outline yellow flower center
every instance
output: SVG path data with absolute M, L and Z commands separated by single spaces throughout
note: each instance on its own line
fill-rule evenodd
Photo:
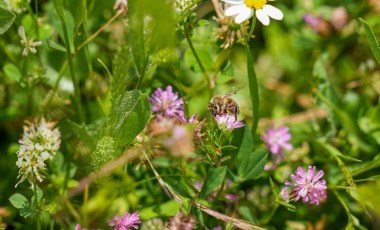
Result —
M 244 0 L 244 2 L 247 7 L 256 9 L 260 9 L 264 6 L 266 5 L 267 1 L 268 0 Z

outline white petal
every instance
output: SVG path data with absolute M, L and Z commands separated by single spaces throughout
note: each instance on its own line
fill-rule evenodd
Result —
M 240 4 L 244 4 L 244 0 L 222 0 L 223 2 L 235 5 Z
M 24 27 L 20 26 L 18 30 L 18 32 L 19 36 L 23 39 L 21 40 L 26 40 L 26 36 L 25 32 Z
M 233 16 L 238 14 L 246 8 L 244 4 L 239 4 L 241 5 L 234 5 L 230 7 L 225 10 L 225 15 L 228 16 Z
M 277 8 L 271 5 L 265 5 L 263 8 L 263 9 L 269 17 L 270 17 L 277 20 L 282 20 L 284 16 L 282 12 Z
M 253 13 L 253 10 L 251 8 L 245 7 L 235 18 L 235 23 L 239 24 L 247 20 L 252 17 Z
M 263 9 L 258 9 L 260 10 L 256 10 L 256 16 L 257 18 L 263 25 L 268 26 L 270 22 L 270 18 L 269 17 Z

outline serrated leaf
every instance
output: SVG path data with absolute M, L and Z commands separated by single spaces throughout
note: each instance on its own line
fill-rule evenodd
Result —
M 365 30 L 367 35 L 369 44 L 372 52 L 378 64 L 380 64 L 380 49 L 379 44 L 374 33 L 372 29 L 366 21 L 360 18 L 361 19 L 359 19 Z
M 11 203 L 15 208 L 20 209 L 28 206 L 28 199 L 24 196 L 21 194 L 17 193 L 13 195 L 9 198 L 9 199 Z
M 16 17 L 16 15 L 12 12 L 2 7 L 0 7 L 0 34 L 3 34 L 10 28 L 14 21 Z
M 257 177 L 263 172 L 264 168 L 267 158 L 267 150 L 263 149 L 257 149 L 255 152 L 246 154 L 245 160 L 242 161 L 240 165 L 238 165 L 238 173 L 240 177 L 244 180 L 247 180 L 252 179 Z
M 181 182 L 180 178 L 179 177 L 175 178 L 171 177 L 167 177 L 164 179 L 163 180 L 168 187 L 169 187 L 174 191 L 180 195 L 187 198 L 191 198 L 191 196 L 188 192 L 184 186 Z
M 213 168 L 210 170 L 205 180 L 199 195 L 200 198 L 204 198 L 208 195 L 223 182 L 226 174 L 227 169 L 224 165 L 223 167 Z
M 110 132 L 115 141 L 115 146 L 122 148 L 131 143 L 140 132 L 144 129 L 146 124 L 149 119 L 151 113 L 150 109 L 150 105 L 148 99 L 146 95 L 137 90 L 134 90 L 125 92 L 113 101 L 111 107 L 110 112 L 108 116 Z

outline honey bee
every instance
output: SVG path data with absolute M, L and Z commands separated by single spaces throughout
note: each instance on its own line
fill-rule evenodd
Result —
M 231 98 L 232 95 L 236 93 L 238 89 L 233 88 L 233 89 L 229 91 L 223 95 L 219 96 L 214 96 L 210 101 L 208 105 L 208 108 L 215 118 L 216 115 L 221 115 L 230 114 L 235 116 L 235 120 L 237 120 L 237 116 L 239 113 L 239 107 L 237 103 L 234 99 Z

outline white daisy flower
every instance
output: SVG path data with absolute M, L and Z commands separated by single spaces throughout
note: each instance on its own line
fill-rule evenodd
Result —
M 231 6 L 225 10 L 225 16 L 235 16 L 235 23 L 239 24 L 247 20 L 252 17 L 254 13 L 259 21 L 266 26 L 270 24 L 270 18 L 277 20 L 282 20 L 284 16 L 282 12 L 277 8 L 271 5 L 267 4 L 267 2 L 272 0 L 221 0 L 226 3 L 231 4 Z

